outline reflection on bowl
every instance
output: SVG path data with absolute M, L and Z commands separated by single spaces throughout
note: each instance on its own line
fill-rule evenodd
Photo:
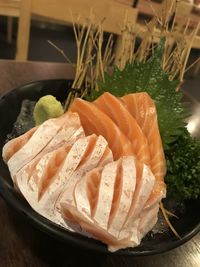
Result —
M 191 134 L 193 136 L 197 138 L 200 138 L 200 104 L 196 106 L 193 110 L 193 114 L 188 120 L 187 128 L 188 130 Z

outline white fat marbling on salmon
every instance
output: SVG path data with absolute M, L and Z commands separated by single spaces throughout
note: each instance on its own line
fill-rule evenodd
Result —
M 41 201 L 38 201 L 39 194 L 40 190 L 40 187 L 44 173 L 45 168 L 49 163 L 49 162 L 54 155 L 57 151 L 57 150 L 61 150 L 63 148 L 59 148 L 57 149 L 45 154 L 41 157 L 38 163 L 36 164 L 35 169 L 30 177 L 28 176 L 30 175 L 27 170 L 27 169 L 21 171 L 17 173 L 17 183 L 22 193 L 33 208 L 42 215 L 50 219 L 56 223 L 61 224 L 62 220 L 60 220 L 60 216 L 59 215 L 59 220 L 54 214 L 54 208 L 55 202 L 58 197 L 60 193 L 60 191 L 49 192 L 48 188 L 44 195 L 44 199 L 43 197 Z M 67 144 L 66 147 L 68 146 Z M 66 156 L 67 158 L 67 153 Z M 57 175 L 56 173 L 55 176 Z
M 65 186 L 69 181 L 71 177 L 74 173 L 86 151 L 88 144 L 89 137 L 84 137 L 77 140 L 71 148 L 66 157 L 59 171 L 56 175 L 55 179 L 53 179 L 51 183 L 42 197 L 38 202 L 38 184 L 36 183 L 37 190 L 30 190 L 30 186 L 23 182 L 18 182 L 20 189 L 25 197 L 28 201 L 30 205 L 42 215 L 48 218 L 61 225 L 64 225 L 64 223 L 60 213 L 59 209 L 55 207 L 56 202 L 61 195 Z M 45 155 L 41 159 L 36 166 L 37 174 L 37 178 L 32 178 L 32 181 L 38 181 L 42 178 L 44 168 L 47 164 L 54 152 L 53 150 L 52 152 Z
M 133 195 L 135 195 L 136 173 L 135 159 L 131 156 L 127 156 L 115 162 L 111 162 L 102 168 L 96 168 L 89 172 L 76 184 L 74 192 L 75 198 L 75 202 L 71 201 L 67 201 L 67 196 L 66 192 L 64 193 L 65 197 L 65 201 L 60 202 L 63 209 L 63 217 L 82 226 L 85 230 L 92 234 L 97 238 L 108 244 L 109 251 L 115 251 L 122 248 L 129 247 L 135 247 L 139 244 L 146 228 L 149 221 L 150 231 L 151 227 L 156 220 L 154 212 L 151 217 L 150 215 L 147 223 L 140 214 L 148 198 L 148 196 L 151 192 L 150 187 L 153 187 L 155 179 L 148 167 L 144 165 L 141 177 L 141 181 L 137 196 L 141 202 L 141 208 L 136 208 L 140 203 L 136 202 L 134 209 L 137 213 L 136 217 L 132 216 L 133 219 L 129 225 L 125 225 L 125 230 L 121 229 L 128 214 L 132 203 Z M 114 216 L 109 229 L 108 224 L 111 214 L 116 183 L 118 171 L 120 166 L 122 167 L 121 175 L 123 178 L 123 183 L 121 183 L 121 192 L 115 216 Z M 95 185 L 99 187 L 95 189 L 96 194 L 94 200 L 97 205 L 92 207 L 95 210 L 91 210 L 91 195 L 92 194 L 88 194 L 88 186 L 92 187 L 91 179 L 95 177 L 91 175 L 96 173 L 100 180 Z M 145 189 L 147 193 L 146 197 L 143 196 Z M 121 235 L 119 238 L 119 232 Z
M 74 188 L 74 193 L 75 203 L 73 203 L 75 207 L 80 213 L 85 214 L 83 215 L 91 220 L 91 209 L 90 202 L 88 198 L 87 189 L 88 185 L 88 181 L 90 177 L 90 173 L 87 173 L 84 177 L 84 178 L 79 181 L 76 185 L 75 190 Z M 64 203 L 67 201 L 62 201 L 60 202 Z
M 99 136 L 92 135 L 87 137 L 79 139 L 77 141 L 73 146 L 69 152 L 67 158 L 69 157 L 68 164 L 64 168 L 65 162 L 57 175 L 58 176 L 55 180 L 49 187 L 47 191 L 40 201 L 39 205 L 43 205 L 43 207 L 49 205 L 49 197 L 54 200 L 51 200 L 52 204 L 54 201 L 54 208 L 53 213 L 58 221 L 62 220 L 60 212 L 60 202 L 64 203 L 66 202 L 71 205 L 75 204 L 74 199 L 74 188 L 77 183 L 87 172 L 91 170 L 97 166 L 104 152 L 107 147 L 107 143 L 103 137 Z M 93 148 L 88 155 L 86 159 L 84 158 L 88 148 L 90 144 L 95 137 L 96 141 Z M 63 170 L 67 171 L 68 167 L 68 171 L 64 176 L 60 175 Z M 59 177 L 65 177 L 61 183 L 62 178 L 59 182 Z M 70 156 L 71 150 L 74 150 L 74 153 Z M 76 160 L 76 164 L 73 163 L 74 160 Z M 112 160 L 112 157 L 109 159 Z M 84 163 L 81 162 L 84 161 Z
M 129 236 L 129 238 L 121 239 L 118 238 L 117 240 L 118 241 L 113 244 L 108 244 L 108 250 L 112 252 L 114 252 L 120 249 L 123 249 L 129 247 L 133 248 L 134 247 L 138 246 L 140 243 L 139 239 L 138 238 L 138 228 L 140 220 L 140 218 L 138 218 L 132 222 L 132 227 L 133 225 L 132 232 L 132 240 Z
M 14 154 L 8 162 L 8 166 L 11 174 L 11 176 L 13 176 L 23 167 L 42 151 L 50 141 L 57 133 L 61 126 L 55 119 L 53 119 L 45 122 L 41 125 L 28 141 L 21 149 Z
M 93 219 L 96 223 L 104 229 L 107 229 L 108 222 L 111 209 L 114 192 L 115 178 L 116 180 L 117 172 L 118 162 L 114 162 L 107 164 L 103 169 L 100 182 L 98 196 L 97 202 L 96 209 Z
M 20 170 L 19 170 L 15 176 L 15 182 L 18 187 L 18 180 L 20 179 L 24 181 L 27 185 L 27 189 L 29 187 L 31 187 L 33 191 L 34 189 L 36 194 L 38 193 L 38 184 L 40 179 L 38 178 L 43 174 L 44 168 L 47 164 L 48 164 L 49 160 L 56 150 L 59 149 L 62 145 L 62 147 L 67 145 L 68 146 L 76 141 L 77 138 L 84 137 L 84 133 L 83 132 L 79 127 L 78 131 L 75 132 L 76 136 L 77 137 L 70 137 L 70 139 L 65 139 L 67 140 L 60 139 L 60 142 L 58 142 L 58 137 L 55 143 L 54 143 L 52 139 L 51 144 L 52 145 L 48 144 L 46 148 Z
M 26 143 L 37 129 L 37 127 L 34 127 L 27 132 L 18 137 L 11 140 L 7 142 L 4 146 L 2 150 L 2 156 L 3 160 L 7 163 L 7 162 L 12 156 L 15 153 Z
M 35 177 L 38 176 L 38 182 L 40 176 L 43 171 L 44 167 L 47 165 L 49 160 L 54 153 L 54 151 L 58 149 L 58 148 L 67 144 L 73 144 L 78 138 L 86 136 L 85 135 L 83 129 L 80 125 L 80 121 L 78 115 L 78 114 L 70 112 L 65 115 L 65 116 L 65 122 L 63 126 L 61 127 L 57 133 L 42 151 L 34 158 L 25 165 L 15 176 L 16 177 L 15 182 L 18 187 L 18 180 L 21 179 L 21 183 L 25 183 L 28 191 L 28 186 L 29 186 L 34 190 L 37 195 L 38 191 L 38 184 L 36 181 Z M 35 167 L 33 166 L 37 163 L 37 169 L 35 165 Z M 31 170 L 34 168 L 36 170 Z M 32 173 L 29 172 L 34 172 Z
M 121 229 L 127 217 L 132 201 L 133 195 L 135 190 L 136 182 L 136 170 L 134 158 L 134 157 L 129 156 L 131 157 L 123 157 L 122 159 L 121 166 L 122 170 L 121 177 L 122 181 L 121 184 L 121 188 L 115 188 L 121 191 L 120 196 L 120 198 L 117 204 L 118 204 L 115 208 L 115 213 L 110 226 L 108 230 L 112 235 L 118 236 Z
M 96 141 L 89 155 L 87 155 L 87 159 L 79 166 L 70 179 L 70 180 L 65 191 L 61 201 L 67 201 L 69 204 L 73 205 L 75 202 L 74 202 L 77 197 L 81 197 L 82 192 L 80 192 L 74 196 L 74 189 L 76 185 L 85 174 L 89 171 L 99 166 L 99 163 L 102 157 L 103 156 L 108 144 L 104 137 L 100 136 L 96 137 Z M 95 135 L 90 135 L 92 136 L 88 136 L 88 139 L 90 142 L 89 138 L 94 138 Z M 111 154 L 109 154 L 110 156 L 110 161 L 114 160 L 113 159 Z M 81 202 L 77 200 L 76 203 L 81 203 Z M 77 207 L 80 208 L 81 210 L 81 207 Z
M 81 178 L 79 182 L 76 184 L 74 192 L 74 196 L 77 209 L 81 212 L 85 213 L 87 216 L 91 216 L 91 212 L 90 201 L 92 201 L 88 199 L 88 186 L 90 186 L 91 173 L 95 172 L 99 172 L 102 168 L 101 166 L 103 166 L 113 161 L 113 157 L 112 153 L 109 148 L 108 150 L 107 143 L 102 136 L 99 136 L 97 141 L 96 144 L 97 149 L 96 151 L 94 150 L 89 160 L 91 162 L 93 162 L 92 157 L 95 158 L 95 153 L 98 157 L 97 156 L 98 161 L 93 163 L 93 168 L 90 169 L 93 170 Z M 94 166 L 94 164 L 100 167 L 96 168 Z M 105 151 L 107 151 L 106 155 Z
M 45 195 L 44 195 L 40 201 L 42 201 L 43 198 L 47 198 L 48 195 L 52 195 L 55 191 L 59 190 L 63 190 L 66 184 L 70 181 L 71 177 L 74 173 L 78 166 L 81 161 L 81 160 L 84 155 L 88 145 L 88 137 L 84 137 L 79 139 L 78 139 L 71 148 L 65 159 L 61 168 L 55 179 L 53 181 L 48 188 Z
M 68 112 L 64 119 L 66 119 L 64 124 L 60 129 L 58 132 L 54 137 L 49 143 L 45 149 L 45 150 L 48 149 L 52 148 L 53 149 L 67 142 L 69 144 L 73 144 L 77 139 L 85 136 L 84 131 L 81 125 L 79 117 L 77 113 Z
M 142 239 L 153 227 L 154 227 L 158 219 L 159 205 L 159 204 L 154 205 L 156 206 L 151 207 L 151 209 L 147 210 L 149 211 L 145 210 L 141 213 L 140 218 L 138 230 L 138 239 L 140 243 Z
M 70 140 L 72 138 L 71 142 L 75 141 L 73 140 L 74 136 L 76 138 L 85 134 L 81 126 L 78 114 L 69 112 L 58 118 L 48 120 L 38 127 L 31 137 L 23 147 L 12 156 L 8 162 L 8 166 L 11 173 L 11 176 L 15 176 L 18 171 L 32 160 L 41 152 L 44 150 L 45 153 L 48 152 Z
M 113 161 L 113 154 L 109 147 L 107 145 L 107 148 L 106 148 L 104 153 L 99 162 L 99 166 L 104 166 L 108 163 L 112 161 Z
M 34 210 L 50 220 L 72 231 L 78 231 L 98 239 L 107 244 L 110 251 L 115 251 L 121 248 L 138 246 L 146 233 L 152 229 L 156 222 L 159 207 L 158 203 L 147 208 L 148 201 L 154 187 L 155 178 L 148 166 L 138 161 L 134 156 L 124 135 L 119 135 L 119 130 L 108 118 L 104 116 L 113 126 L 116 131 L 113 135 L 109 135 L 110 128 L 106 127 L 106 134 L 117 148 L 120 139 L 127 148 L 118 151 L 120 156 L 117 161 L 113 161 L 113 155 L 105 138 L 94 134 L 86 136 L 80 123 L 78 114 L 68 112 L 59 118 L 48 120 L 37 128 L 6 145 L 3 152 L 5 160 L 8 160 L 8 165 L 13 179 L 21 192 Z M 92 111 L 93 105 L 88 104 Z
M 102 167 L 97 167 L 90 171 L 80 179 L 80 180 L 76 185 L 74 190 L 74 194 L 75 202 L 73 203 L 75 208 L 88 219 L 93 222 L 92 217 L 92 210 L 94 205 L 93 205 L 96 199 L 96 194 L 94 194 L 94 191 L 97 191 L 97 187 L 95 187 L 99 184 L 95 185 L 96 179 L 100 180 L 100 172 L 102 169 Z M 95 175 L 96 177 L 93 176 Z
M 136 219 L 143 208 L 149 197 L 153 188 L 155 182 L 155 178 L 151 171 L 150 170 L 146 165 L 144 165 L 142 175 L 139 181 L 137 184 L 130 210 L 125 223 L 121 232 L 120 233 L 119 238 L 121 239 L 130 237 L 133 227 L 133 221 Z

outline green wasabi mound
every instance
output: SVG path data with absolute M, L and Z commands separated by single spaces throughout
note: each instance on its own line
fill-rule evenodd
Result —
M 42 97 L 41 97 L 36 104 L 34 108 L 33 115 L 36 125 L 40 125 L 41 124 L 45 121 L 51 118 L 55 118 L 61 116 L 64 112 L 64 110 L 61 103 L 53 96 L 51 95 L 47 95 Z

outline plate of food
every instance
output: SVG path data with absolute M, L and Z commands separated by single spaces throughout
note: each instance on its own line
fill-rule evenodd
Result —
M 200 229 L 199 199 L 200 193 L 200 143 L 189 134 L 185 120 L 188 116 L 187 108 L 182 99 L 183 93 L 178 89 L 180 82 L 164 69 L 162 62 L 167 40 L 163 38 L 150 55 L 133 59 L 126 62 L 119 60 L 109 73 L 101 68 L 102 60 L 96 62 L 96 69 L 85 58 L 85 64 L 79 62 L 74 81 L 56 80 L 37 81 L 20 87 L 1 97 L 0 102 L 0 123 L 1 127 L 0 138 L 2 152 L 0 162 L 1 169 L 0 180 L 0 194 L 21 216 L 25 216 L 40 230 L 59 240 L 97 252 L 131 256 L 157 254 L 179 246 L 195 235 Z M 87 68 L 89 64 L 91 68 L 89 77 Z
M 159 221 L 157 225 L 145 238 L 138 247 L 131 249 L 127 249 L 119 250 L 114 253 L 125 255 L 146 255 L 158 253 L 178 246 L 186 241 L 196 234 L 199 230 L 199 215 L 198 211 L 199 205 L 199 200 L 191 200 L 183 202 L 173 200 L 169 198 L 164 202 L 166 206 L 170 210 L 179 218 L 172 218 L 172 222 L 174 227 L 181 237 L 181 239 L 177 238 L 169 229 L 160 214 Z M 34 211 L 35 206 L 32 204 L 33 210 L 28 204 L 20 195 L 19 191 L 20 187 L 13 186 L 13 182 L 5 163 L 1 160 L 1 187 L 0 192 L 4 199 L 22 215 L 28 217 L 35 226 L 41 230 L 60 240 L 75 244 L 92 250 L 109 253 L 106 246 L 95 240 L 87 237 L 85 235 L 81 236 L 80 229 L 78 230 L 79 234 L 69 232 L 69 230 L 64 230 L 63 226 L 59 226 L 45 218 L 45 214 L 40 215 Z M 23 130 L 17 123 L 13 130 L 13 125 L 14 125 L 20 112 L 23 101 L 29 99 L 30 103 L 38 100 L 42 96 L 48 94 L 56 96 L 59 100 L 63 101 L 66 91 L 66 87 L 70 88 L 71 81 L 61 80 L 50 80 L 35 82 L 18 88 L 3 97 L 0 102 L 1 117 L 0 120 L 2 126 L 1 135 L 1 149 L 4 146 L 6 138 L 11 138 L 15 135 L 20 134 Z M 32 125 L 33 121 L 29 120 L 29 127 Z M 12 105 L 12 113 L 8 111 Z M 12 136 L 7 135 L 12 132 Z M 54 95 L 56 91 L 58 95 Z M 7 116 L 4 115 L 6 112 Z

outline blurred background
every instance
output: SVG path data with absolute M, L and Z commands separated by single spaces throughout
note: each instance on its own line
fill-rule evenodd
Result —
M 52 16 L 45 17 L 41 15 L 42 11 L 38 9 L 38 14 L 31 15 L 30 32 L 29 42 L 27 45 L 27 55 L 20 55 L 16 56 L 17 39 L 19 20 L 21 16 L 26 16 L 26 7 L 24 12 L 21 12 L 21 8 L 24 2 L 31 2 L 28 0 L 0 0 L 0 59 L 39 61 L 58 62 L 66 62 L 66 59 L 53 47 L 47 42 L 47 39 L 51 41 L 66 53 L 72 63 L 75 63 L 76 59 L 76 46 L 72 23 L 63 23 L 60 21 L 56 21 L 54 17 Z M 127 6 L 137 11 L 136 24 L 143 26 L 152 19 L 152 18 L 168 0 L 154 0 L 150 1 L 146 0 L 109 0 L 106 2 L 116 2 L 122 5 Z M 177 24 L 183 25 L 189 18 L 189 28 L 195 29 L 200 21 L 200 0 L 181 0 L 182 4 L 177 12 L 178 16 L 176 20 Z M 183 87 L 188 87 L 188 80 L 189 82 L 189 86 L 193 88 L 192 93 L 196 99 L 200 101 L 200 60 L 188 72 L 186 76 L 186 81 Z M 189 64 L 197 60 L 200 55 L 200 28 L 196 33 L 195 39 L 193 43 L 189 59 Z M 78 6 L 80 2 L 84 3 L 84 1 L 76 0 L 73 1 L 63 0 L 60 2 L 65 2 L 67 7 L 72 2 L 74 2 L 73 6 Z M 23 54 L 23 44 L 26 44 L 25 36 L 23 40 L 23 33 L 18 41 L 21 42 L 22 52 Z M 41 0 L 40 3 L 46 2 L 45 13 L 48 8 L 48 1 Z M 30 25 L 23 25 L 22 30 L 26 31 L 26 27 Z M 99 2 L 94 0 L 91 3 Z M 85 9 L 89 8 L 86 4 Z M 41 9 L 45 8 L 41 5 Z M 88 3 L 91 1 L 85 1 Z

